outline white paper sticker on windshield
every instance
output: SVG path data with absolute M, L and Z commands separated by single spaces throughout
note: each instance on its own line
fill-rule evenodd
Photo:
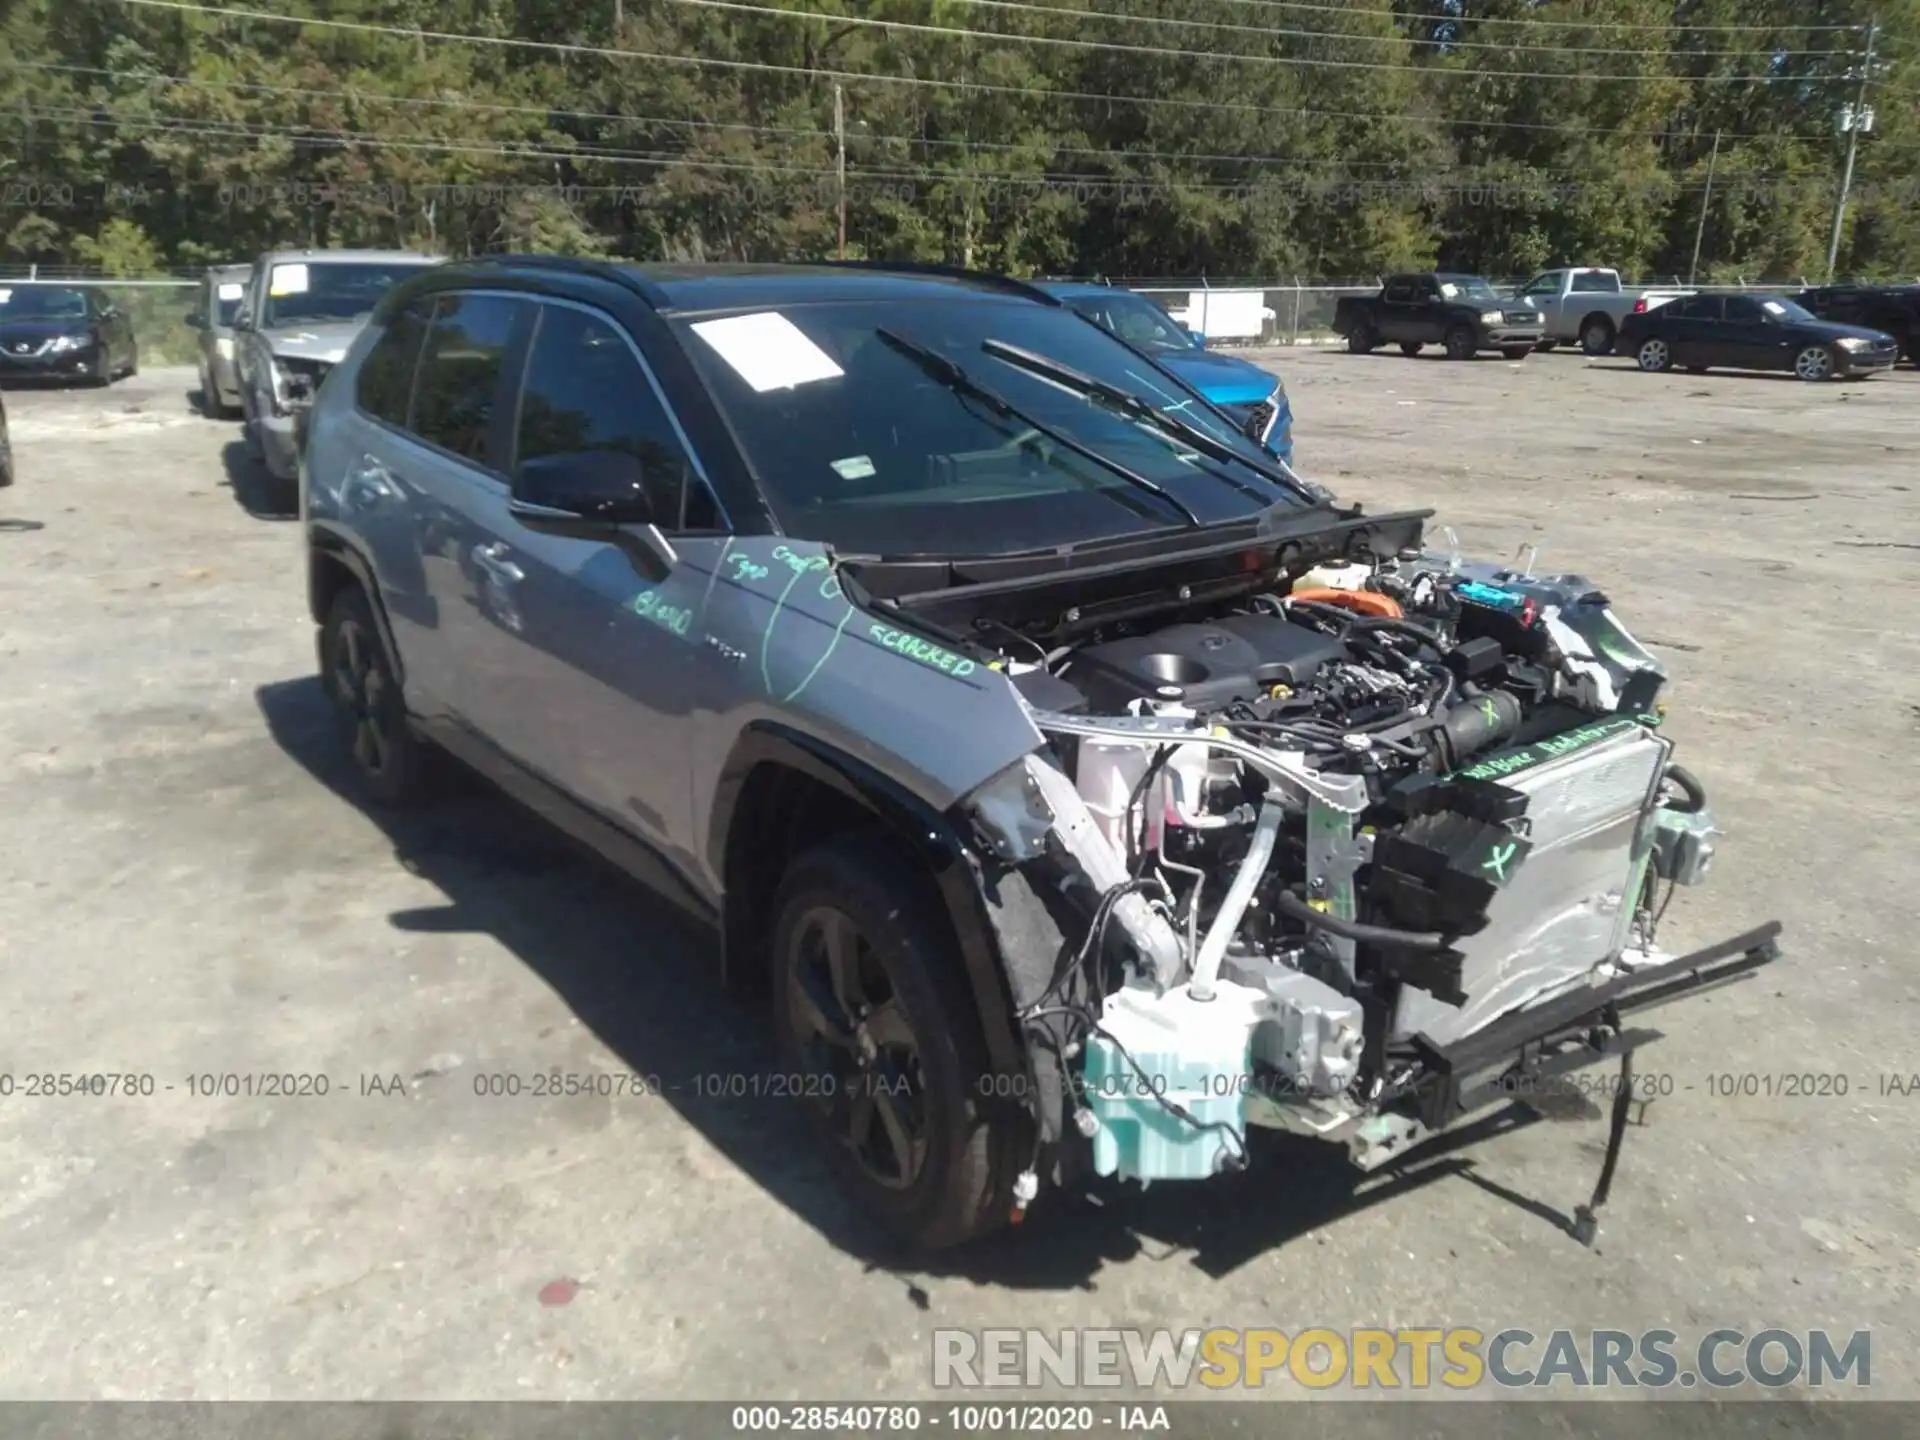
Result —
M 1443 282 L 1440 286 L 1440 292 L 1444 298 L 1450 299 L 1454 298 L 1458 295 L 1459 291 L 1458 287 L 1453 284 Z
M 758 393 L 791 388 L 811 382 L 841 377 L 844 373 L 832 358 L 783 315 L 773 311 L 697 323 L 690 327 Z
M 1775 301 L 1763 301 L 1762 304 L 1764 309 L 1769 313 L 1777 316 L 1785 313 L 1784 306 Z
M 868 478 L 877 473 L 875 465 L 867 455 L 858 455 L 830 461 L 831 466 L 843 479 L 852 480 Z
M 4 304 L 9 302 L 13 293 L 11 289 L 0 289 L 0 304 Z
M 230 282 L 219 284 L 216 297 L 220 300 L 239 300 L 244 293 L 244 284 Z
M 273 269 L 269 290 L 269 295 L 275 297 L 307 293 L 309 286 L 309 267 L 305 263 L 278 265 Z

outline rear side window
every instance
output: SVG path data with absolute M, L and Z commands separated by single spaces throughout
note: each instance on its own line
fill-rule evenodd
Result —
M 1574 276 L 1571 288 L 1572 292 L 1589 293 L 1617 293 L 1618 288 L 1617 283 L 1609 276 L 1594 271 Z
M 624 452 L 640 459 L 652 509 L 663 529 L 693 530 L 717 528 L 717 512 L 626 337 L 611 321 L 566 306 L 543 305 L 531 346 L 518 417 L 516 456 L 519 462 L 559 454 L 598 451 Z
M 392 319 L 362 364 L 357 380 L 356 401 L 360 408 L 372 416 L 399 427 L 406 428 L 416 363 L 426 329 L 426 313 L 422 307 L 411 305 Z
M 491 432 L 505 360 L 522 303 L 499 297 L 455 294 L 440 297 L 421 349 L 409 428 L 422 439 L 480 466 L 504 470 L 507 457 L 491 453 Z

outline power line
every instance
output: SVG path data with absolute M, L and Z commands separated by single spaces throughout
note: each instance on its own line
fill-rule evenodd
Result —
M 1249 25 L 1038 4 L 1028 0 L 952 0 L 956 3 L 1006 11 L 1063 16 L 1078 20 L 1091 18 L 1124 24 L 1195 29 L 1250 35 L 1264 39 L 1291 38 L 1400 46 L 1427 43 L 1404 35 L 1359 34 L 1332 30 L 1294 30 L 1261 25 Z M 1752 51 L 1717 51 L 1657 49 L 1631 49 L 1571 46 L 1555 43 L 1449 40 L 1443 42 L 1448 50 L 1535 50 L 1555 53 L 1617 57 L 1665 56 L 1676 53 L 1692 58 L 1757 58 Z M 1768 46 L 1763 53 L 1767 59 L 1783 56 L 1825 56 L 1840 52 L 1829 50 L 1778 50 Z
M 184 0 L 118 0 L 122 4 L 189 13 L 389 36 L 411 42 L 434 40 L 498 48 L 620 60 L 647 60 L 668 64 L 798 76 L 818 80 L 894 85 L 976 94 L 992 94 L 1191 111 L 1239 113 L 1271 117 L 1276 108 L 1265 104 L 1047 89 L 915 76 L 882 75 L 767 62 L 684 55 L 561 42 L 416 29 L 366 22 L 292 16 Z M 1287 114 L 1341 120 L 1386 120 L 1430 126 L 1656 138 L 1668 138 L 1670 130 L 1630 130 L 1617 127 L 1441 117 L 1392 112 L 1330 110 L 1289 105 Z M 1730 139 L 1778 138 L 1761 133 L 1726 135 Z
M 1394 8 L 1312 3 L 1307 0 L 1212 0 L 1212 3 L 1240 4 L 1265 9 L 1332 14 L 1345 17 L 1358 15 L 1383 16 L 1402 23 L 1411 19 L 1430 24 L 1470 24 L 1476 26 L 1500 25 L 1610 31 L 1644 31 L 1656 33 L 1744 33 L 1777 34 L 1784 31 L 1810 33 L 1864 31 L 1864 25 L 1758 25 L 1752 24 L 1702 25 L 1656 22 L 1611 22 L 1524 17 L 1434 16 L 1411 17 Z
M 75 120 L 93 127 L 148 128 L 164 134 L 247 141 L 275 140 L 340 148 L 351 145 L 483 155 L 503 159 L 601 160 L 606 162 L 823 178 L 838 175 L 834 167 L 786 165 L 767 161 L 712 160 L 690 153 L 581 155 L 567 150 L 398 138 L 353 131 L 295 130 L 236 122 L 201 121 L 159 116 L 116 117 L 83 107 L 41 107 L 11 113 L 28 119 Z M 1269 189 L 1311 192 L 1350 190 L 1371 193 L 1418 193 L 1431 189 L 1481 189 L 1522 194 L 1532 191 L 1621 193 L 1634 187 L 1612 180 L 1592 180 L 1582 172 L 1533 171 L 1521 179 L 1456 167 L 1397 177 L 1324 177 L 1302 182 L 1288 176 L 1263 178 Z M 1262 188 L 1262 181 L 1210 181 L 1046 172 L 1033 174 L 967 170 L 890 170 L 864 167 L 847 172 L 853 179 L 938 184 L 979 183 L 1076 190 L 1251 192 Z M 1723 189 L 1758 184 L 1827 188 L 1829 178 L 1774 172 L 1753 172 L 1720 181 Z M 483 190 L 513 188 L 507 182 L 478 180 L 418 188 Z M 524 188 L 619 192 L 630 187 L 564 184 Z M 1678 182 L 1666 187 L 1641 187 L 1679 194 L 1702 188 L 1697 182 Z M 270 189 L 282 182 L 248 181 L 236 184 L 240 189 Z M 321 181 L 314 188 L 355 189 L 352 184 Z M 407 188 L 404 182 L 372 182 L 367 188 Z
M 675 4 L 775 18 L 958 38 L 1101 52 L 1312 70 L 1325 69 L 1391 72 L 1461 79 L 1507 78 L 1537 80 L 1720 83 L 1804 83 L 1804 77 L 1793 75 L 1674 75 L 1670 73 L 1600 73 L 1458 69 L 1363 61 L 1213 52 L 1061 37 L 1018 35 L 920 23 L 784 9 L 737 0 L 671 0 Z

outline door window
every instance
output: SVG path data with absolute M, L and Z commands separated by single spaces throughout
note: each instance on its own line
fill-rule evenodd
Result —
M 629 454 L 639 460 L 652 511 L 662 529 L 683 531 L 719 529 L 717 507 L 694 469 L 665 410 L 625 334 L 609 320 L 568 306 L 543 305 L 529 354 L 517 421 L 516 463 L 558 454 L 605 451 Z
M 391 320 L 361 366 L 357 379 L 356 402 L 365 413 L 404 429 L 407 425 L 417 359 L 427 327 L 427 312 L 423 306 L 409 305 Z
M 1553 275 L 1543 275 L 1532 281 L 1521 294 L 1528 296 L 1555 296 L 1559 290 L 1558 277 Z M 1580 288 L 1576 282 L 1575 289 Z
M 1409 281 L 1395 281 L 1387 286 L 1383 299 L 1390 303 L 1410 303 L 1417 297 L 1416 283 Z
M 1767 317 L 1767 313 L 1758 301 L 1748 296 L 1731 296 L 1724 299 L 1724 318 L 1730 322 L 1753 323 L 1763 323 Z
M 493 453 L 492 430 L 505 359 L 523 303 L 494 295 L 441 295 L 421 351 L 409 428 L 423 440 L 483 467 L 504 472 L 506 456 Z

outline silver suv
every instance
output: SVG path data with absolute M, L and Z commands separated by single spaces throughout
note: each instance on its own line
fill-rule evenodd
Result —
M 1653 1039 L 1629 1015 L 1773 960 L 1777 924 L 1679 959 L 1655 947 L 1664 889 L 1705 875 L 1716 836 L 1698 780 L 1674 764 L 1656 700 L 1665 676 L 1587 580 L 1475 564 L 1422 547 L 1424 511 L 1374 516 L 1332 503 L 1177 377 L 1040 290 L 1010 280 L 923 267 L 835 266 L 694 269 L 513 257 L 447 265 L 395 288 L 319 395 L 304 456 L 302 503 L 321 673 L 365 788 L 380 803 L 420 798 L 441 745 L 653 885 L 715 931 L 725 979 L 769 997 L 782 1063 L 745 1093 L 791 1097 L 816 1117 L 846 1184 L 877 1215 L 923 1246 L 959 1242 L 1021 1213 L 1042 1187 L 1083 1172 L 1150 1180 L 1196 1179 L 1247 1164 L 1253 1124 L 1337 1142 L 1368 1169 L 1477 1113 Z M 1625 1127 L 1623 1098 L 1581 1232 L 1590 1240 Z
M 240 384 L 235 364 L 235 342 L 234 323 L 242 308 L 252 267 L 245 264 L 209 267 L 196 294 L 195 306 L 186 316 L 186 324 L 196 332 L 199 390 L 203 412 L 215 418 L 230 418 L 240 413 L 241 399 Z
M 441 263 L 442 257 L 418 252 L 363 250 L 304 250 L 263 253 L 252 266 L 242 305 L 232 322 L 236 337 L 234 362 L 248 445 L 261 460 L 279 498 L 290 508 L 297 479 L 300 423 L 318 388 L 388 290 L 423 267 Z

